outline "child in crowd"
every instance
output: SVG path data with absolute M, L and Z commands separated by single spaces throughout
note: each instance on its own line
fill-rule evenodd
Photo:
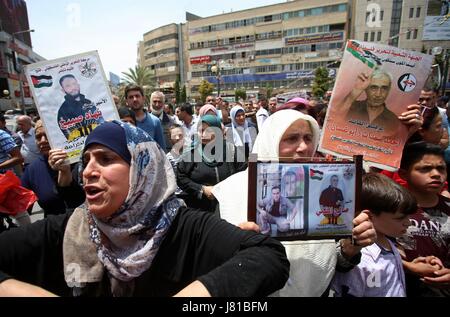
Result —
M 404 250 L 404 266 L 406 273 L 406 277 L 408 296 L 450 296 L 450 199 L 440 195 L 441 190 L 444 185 L 447 173 L 443 149 L 438 145 L 422 142 L 408 144 L 404 150 L 399 175 L 407 181 L 409 189 L 416 199 L 419 207 L 418 212 L 411 216 L 411 225 L 404 236 L 398 241 Z
M 382 174 L 370 173 L 363 176 L 361 199 L 363 212 L 368 212 L 377 234 L 377 238 L 374 244 L 363 248 L 361 252 L 361 262 L 351 270 L 345 273 L 341 272 L 336 273 L 331 285 L 336 296 L 375 297 L 406 297 L 405 278 L 401 257 L 391 238 L 396 238 L 405 233 L 409 225 L 409 215 L 415 213 L 417 209 L 417 205 L 413 196 L 404 188 Z

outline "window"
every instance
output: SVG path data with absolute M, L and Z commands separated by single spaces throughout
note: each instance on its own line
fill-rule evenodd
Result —
M 409 18 L 413 18 L 414 14 L 414 8 L 410 8 L 409 14 Z
M 421 11 L 421 7 L 418 7 L 416 11 L 416 18 L 419 18 L 420 16 Z
M 406 35 L 406 39 L 409 40 L 411 37 L 411 31 L 409 30 Z
M 382 33 L 380 30 L 377 34 L 377 41 L 381 41 L 381 37 Z
M 272 20 L 272 15 L 267 15 L 269 16 L 264 16 L 264 22 L 271 22 Z
M 384 10 L 381 10 L 380 13 L 380 21 L 383 21 L 384 14 Z
M 375 39 L 375 32 L 371 32 L 370 39 L 370 40 L 372 43 Z
M 418 29 L 414 29 L 413 38 L 413 39 L 417 39 L 418 31 Z

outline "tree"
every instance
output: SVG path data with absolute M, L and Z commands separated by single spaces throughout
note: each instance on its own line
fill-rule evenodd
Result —
M 266 87 L 266 98 L 269 99 L 272 97 L 273 87 L 271 85 L 267 84 Z
M 247 96 L 246 95 L 246 90 L 243 88 L 239 88 L 235 90 L 235 101 L 237 102 L 240 100 L 238 99 L 243 99 L 245 101 Z
M 315 77 L 313 83 L 312 90 L 312 94 L 316 97 L 322 98 L 325 94 L 330 88 L 331 84 L 331 78 L 330 80 L 328 69 L 324 67 L 320 67 L 316 69 L 315 73 Z
M 184 84 L 181 92 L 180 97 L 181 100 L 179 100 L 183 103 L 186 103 L 187 99 L 186 87 Z
M 174 88 L 174 92 L 176 100 L 177 105 L 178 104 L 182 102 L 183 102 L 181 96 L 180 85 L 180 81 L 179 76 L 178 76 L 175 82 Z
M 202 80 L 199 87 L 199 91 L 201 98 L 202 102 L 205 102 L 207 96 L 212 94 L 214 87 L 214 85 L 210 83 L 206 80 Z
M 145 67 L 142 67 L 138 65 L 136 65 L 134 69 L 129 67 L 128 72 L 121 72 L 124 76 L 124 81 L 128 84 L 134 84 L 142 87 L 146 86 L 148 87 L 155 88 L 156 84 L 156 81 L 152 71 Z
M 127 85 L 130 84 L 138 85 L 144 89 L 144 94 L 147 100 L 149 100 L 151 94 L 156 88 L 156 81 L 155 77 L 153 73 L 150 69 L 137 65 L 133 68 L 129 68 L 127 72 L 121 72 L 124 76 L 124 81 Z

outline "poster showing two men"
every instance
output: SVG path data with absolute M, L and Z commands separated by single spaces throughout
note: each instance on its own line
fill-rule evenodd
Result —
M 399 168 L 403 148 L 408 136 L 408 128 L 398 119 L 399 115 L 407 110 L 407 106 L 417 103 L 420 93 L 431 71 L 432 61 L 432 56 L 416 52 L 403 50 L 398 48 L 372 43 L 348 40 L 331 99 L 320 143 L 320 151 L 338 156 L 347 158 L 356 155 L 363 155 L 363 158 L 369 165 L 393 171 Z
M 63 149 L 67 152 L 70 163 L 78 161 L 83 148 L 85 139 L 89 133 L 104 121 L 115 120 L 119 119 L 97 51 L 93 51 L 60 59 L 27 65 L 26 70 L 26 75 L 31 87 L 35 102 L 46 131 L 51 147 Z

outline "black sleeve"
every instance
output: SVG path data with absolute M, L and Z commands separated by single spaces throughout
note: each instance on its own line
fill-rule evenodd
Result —
M 177 174 L 176 172 L 177 182 L 178 186 L 185 192 L 190 195 L 195 195 L 196 198 L 204 185 L 195 182 L 191 180 L 190 175 L 195 163 L 191 162 L 187 162 L 182 160 L 180 160 L 177 166 Z
M 186 209 L 181 216 L 179 225 L 182 229 L 184 241 L 189 244 L 188 249 L 194 257 L 192 263 L 198 280 L 204 284 L 212 296 L 216 297 L 233 296 L 266 296 L 283 287 L 289 277 L 289 265 L 283 245 L 274 239 L 251 231 L 244 231 L 233 225 L 215 216 L 211 213 Z
M 59 195 L 64 201 L 69 208 L 75 208 L 81 205 L 85 200 L 85 193 L 82 187 L 78 184 L 76 180 L 73 179 L 71 184 L 69 186 L 65 187 L 56 186 Z
M 68 289 L 64 280 L 62 247 L 65 228 L 71 213 L 67 213 L 62 215 L 50 216 L 45 219 L 26 226 L 13 229 L 0 234 L 0 281 L 11 278 L 24 282 L 39 286 L 58 295 L 63 296 Z

